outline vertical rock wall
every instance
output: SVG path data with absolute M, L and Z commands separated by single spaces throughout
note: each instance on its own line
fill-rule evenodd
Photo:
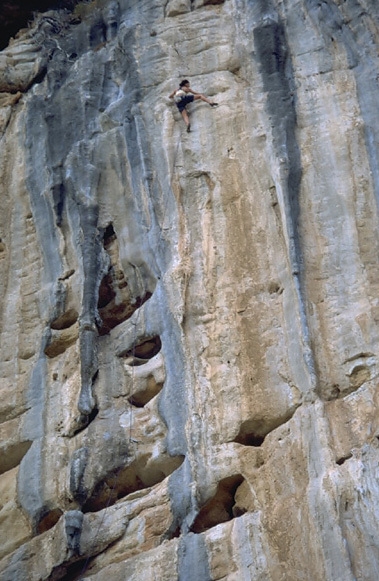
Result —
M 98 0 L 78 6 L 74 13 L 47 12 L 0 53 L 1 302 L 0 456 L 0 577 L 7 581 L 74 579 L 148 581 L 268 580 L 371 581 L 379 576 L 378 509 L 379 505 L 378 346 L 379 299 L 378 238 L 379 169 L 378 75 L 379 9 L 375 0 L 191 0 Z M 199 101 L 189 106 L 192 129 L 189 135 L 169 95 L 181 78 L 189 78 L 194 88 L 220 103 L 217 109 Z

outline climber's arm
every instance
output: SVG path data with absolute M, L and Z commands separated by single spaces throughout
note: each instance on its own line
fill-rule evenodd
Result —
M 200 96 L 201 94 L 195 91 L 191 88 L 189 88 L 189 92 L 193 94 L 195 96 Z

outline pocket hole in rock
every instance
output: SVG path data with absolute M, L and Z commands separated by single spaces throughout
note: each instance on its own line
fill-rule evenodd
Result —
M 117 236 L 113 227 L 113 223 L 111 223 L 105 228 L 103 236 L 103 243 L 104 247 L 106 247 L 113 242 L 113 241 L 117 239 Z
M 201 533 L 221 523 L 231 520 L 236 516 L 233 513 L 233 508 L 235 504 L 235 495 L 238 488 L 244 480 L 242 474 L 238 474 L 225 478 L 218 483 L 217 490 L 214 496 L 204 504 L 194 521 L 190 531 L 196 533 Z
M 126 359 L 126 363 L 131 366 L 135 366 L 142 365 L 155 356 L 161 350 L 162 344 L 159 336 L 153 336 L 155 337 L 147 338 L 141 340 L 134 346 L 130 349 L 126 351 L 121 353 L 120 356 Z
M 50 324 L 50 327 L 55 330 L 61 330 L 66 329 L 70 327 L 75 324 L 78 318 L 78 314 L 75 309 L 69 309 Z
M 50 581 L 81 581 L 83 578 L 83 571 L 89 572 L 88 571 L 93 560 L 94 559 L 87 558 L 81 559 L 72 563 L 67 562 L 60 565 L 54 568 L 51 573 L 48 579 Z
M 241 424 L 239 432 L 233 441 L 247 446 L 260 447 L 263 443 L 266 435 L 262 435 L 258 430 L 256 424 L 253 420 L 247 420 Z
M 344 464 L 346 460 L 352 458 L 352 454 L 350 453 L 346 454 L 348 455 L 343 456 L 339 459 L 336 461 L 337 465 L 341 465 L 340 466 Z
M 99 335 L 103 335 L 108 334 L 111 330 L 131 317 L 136 310 L 152 297 L 152 293 L 148 292 L 142 297 L 138 297 L 133 301 L 129 291 L 127 282 L 122 271 L 111 267 L 107 274 L 103 278 L 100 285 L 98 299 L 98 308 L 101 321 L 101 325 L 99 328 Z
M 239 431 L 237 435 L 233 441 L 247 446 L 260 447 L 264 442 L 267 435 L 279 427 L 287 423 L 291 419 L 299 404 L 291 409 L 287 410 L 286 414 L 281 416 L 275 417 L 269 419 L 258 417 L 248 419 L 241 423 Z
M 113 471 L 100 481 L 95 487 L 91 495 L 82 508 L 83 512 L 95 512 L 112 505 L 119 500 L 136 491 L 145 489 L 155 485 L 162 481 L 182 464 L 184 460 L 184 456 L 162 456 L 152 463 L 150 455 L 145 454 L 137 459 L 131 464 L 125 467 L 121 467 Z
M 95 406 L 89 415 L 81 414 L 77 421 L 77 425 L 76 427 L 72 432 L 72 436 L 79 434 L 81 432 L 86 429 L 89 425 L 97 416 L 99 412 L 98 408 Z
M 109 223 L 103 231 L 103 246 L 110 259 L 110 268 L 103 278 L 100 284 L 98 296 L 98 303 L 97 307 L 101 321 L 98 330 L 100 336 L 108 334 L 114 328 L 125 321 L 152 296 L 152 292 L 146 291 L 144 295 L 136 297 L 132 296 L 122 265 L 120 258 L 117 236 L 112 223 Z
M 164 384 L 160 382 L 159 383 L 155 381 L 153 376 L 148 379 L 146 388 L 134 394 L 128 398 L 129 403 L 136 407 L 143 407 L 160 392 Z
M 256 447 L 260 447 L 263 443 L 265 438 L 263 437 L 265 436 L 260 436 L 253 433 L 249 433 L 245 434 L 238 434 L 234 441 L 241 444 L 248 446 Z
M 41 534 L 47 531 L 53 527 L 58 521 L 64 512 L 60 508 L 55 508 L 44 512 L 39 521 L 37 525 L 37 534 Z

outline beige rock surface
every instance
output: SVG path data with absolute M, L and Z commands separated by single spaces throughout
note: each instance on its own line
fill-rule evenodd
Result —
M 377 100 L 379 9 L 374 0 L 270 1 L 97 0 L 78 7 L 83 21 L 74 24 L 67 13 L 48 12 L 0 53 L 0 189 L 0 347 L 0 578 L 5 581 L 63 580 L 256 581 L 372 581 L 379 577 L 378 506 L 379 429 L 378 388 L 378 210 L 379 192 Z M 189 78 L 193 87 L 220 104 L 216 109 L 199 100 L 189 106 L 192 132 L 188 133 L 176 107 L 168 96 L 182 78 Z

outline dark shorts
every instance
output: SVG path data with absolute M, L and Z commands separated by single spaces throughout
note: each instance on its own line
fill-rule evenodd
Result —
M 193 102 L 194 100 L 194 95 L 190 94 L 191 95 L 187 95 L 183 98 L 182 98 L 180 102 L 176 103 L 177 106 L 180 112 L 182 112 L 185 108 L 187 104 Z

